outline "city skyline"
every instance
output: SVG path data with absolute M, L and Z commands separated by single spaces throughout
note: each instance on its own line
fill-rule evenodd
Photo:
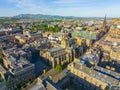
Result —
M 115 17 L 111 17 L 109 15 L 116 16 L 120 14 L 114 12 L 120 7 L 113 8 L 111 5 L 117 5 L 118 2 L 111 2 L 107 3 L 108 1 L 101 3 L 104 0 L 93 0 L 89 1 L 87 0 L 83 1 L 73 0 L 75 1 L 69 0 L 64 1 L 62 0 L 40 0 L 42 1 L 34 0 L 6 0 L 2 1 L 2 0 L 0 2 L 1 11 L 0 18 L 0 90 L 120 90 L 120 18 Z M 112 7 L 108 9 L 107 13 L 103 8 L 108 8 L 106 7 L 110 6 Z M 112 12 L 108 13 L 109 9 Z M 59 16 L 53 16 L 57 14 Z M 70 16 L 76 16 L 74 17 L 68 17 Z
M 0 3 L 0 12 L 1 12 L 0 16 L 14 16 L 20 14 L 47 14 L 52 15 L 69 16 L 86 17 L 104 17 L 106 13 L 108 17 L 119 17 L 120 13 L 120 12 L 118 12 L 120 7 L 119 5 L 120 1 L 118 0 L 105 0 L 107 1 L 101 0 L 70 0 L 39 0 L 1 0 Z

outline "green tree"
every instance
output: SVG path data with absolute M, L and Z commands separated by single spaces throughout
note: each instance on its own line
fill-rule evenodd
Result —
M 41 28 L 45 27 L 41 24 L 38 24 L 39 29 L 40 28 Z
M 23 28 L 24 27 L 20 26 L 20 29 L 23 30 Z
M 75 23 L 75 27 L 78 27 L 80 25 L 76 24 Z
M 56 69 L 56 70 L 61 71 L 62 70 L 62 66 L 59 64 L 57 64 Z
M 50 33 L 51 32 L 55 31 L 54 30 L 54 29 L 51 25 L 49 28 Z
M 55 32 L 60 32 L 61 29 L 58 27 L 56 27 L 55 30 Z
M 32 30 L 36 32 L 37 30 L 37 28 L 36 27 L 32 27 Z

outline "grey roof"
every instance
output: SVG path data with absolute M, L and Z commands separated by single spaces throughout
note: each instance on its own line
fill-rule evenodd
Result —
M 55 58 L 59 56 L 67 54 L 65 53 L 67 52 L 62 52 L 58 54 L 53 56 Z
M 93 68 L 90 73 L 90 68 L 86 67 L 84 64 L 78 63 L 74 63 L 74 68 L 77 70 L 79 70 L 84 73 L 88 75 L 93 78 L 97 78 L 96 79 L 101 81 L 107 84 L 114 85 L 115 84 L 119 84 L 119 80 L 118 80 L 107 75 L 97 71 L 96 72 Z M 79 67 L 82 66 L 82 68 Z
M 63 48 L 52 48 L 48 50 L 48 51 L 52 53 L 53 52 L 60 51 L 58 50 L 63 50 Z
M 6 74 L 6 71 L 0 64 L 0 72 L 4 74 L 5 72 Z
M 47 85 L 46 89 L 47 87 L 47 90 L 63 90 L 61 88 L 54 83 L 49 80 L 46 81 Z
M 120 78 L 120 74 L 116 72 L 103 68 L 99 66 L 96 66 L 95 68 L 104 72 L 109 73 L 109 74 L 114 76 L 118 78 Z
M 93 62 L 98 62 L 99 58 L 98 60 L 98 56 L 97 58 L 94 54 L 85 54 L 81 59 L 86 61 Z
M 46 89 L 43 84 L 39 85 L 41 84 L 37 84 L 28 89 L 29 90 L 46 90 Z

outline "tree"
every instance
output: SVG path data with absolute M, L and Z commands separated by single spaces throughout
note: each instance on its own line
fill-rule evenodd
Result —
M 76 24 L 75 23 L 75 27 L 78 27 L 80 25 Z
M 60 32 L 61 31 L 61 27 L 58 26 L 58 25 L 54 27 L 52 26 L 47 25 L 49 24 L 38 24 L 37 26 L 33 26 L 32 29 L 34 31 L 38 31 L 36 29 L 40 28 L 44 30 L 44 31 L 53 32 Z
M 20 26 L 20 29 L 23 30 L 23 28 L 24 27 Z
M 32 27 L 32 30 L 36 32 L 37 30 L 37 28 L 36 27 Z
M 50 33 L 51 31 L 52 33 L 54 29 L 51 25 L 49 28 Z
M 43 25 L 42 24 L 38 24 L 39 29 L 40 28 L 43 28 Z
M 60 30 L 59 26 L 58 28 L 57 26 L 55 29 L 55 32 L 59 32 Z
M 56 69 L 56 70 L 61 71 L 62 70 L 62 66 L 59 64 L 57 64 Z

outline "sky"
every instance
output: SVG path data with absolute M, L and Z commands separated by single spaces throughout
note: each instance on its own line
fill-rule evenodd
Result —
M 104 17 L 106 14 L 109 17 L 120 17 L 120 0 L 0 0 L 0 16 L 14 16 L 20 14 L 45 14 L 52 15 L 69 16 L 86 17 Z

